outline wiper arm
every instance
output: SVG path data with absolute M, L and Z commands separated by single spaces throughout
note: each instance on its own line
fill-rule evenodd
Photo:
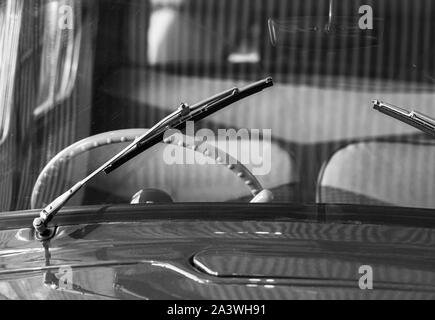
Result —
M 188 121 L 198 121 L 238 101 L 261 91 L 269 87 L 273 86 L 272 78 L 267 78 L 240 89 L 236 87 L 213 96 L 190 107 L 183 103 L 178 109 L 160 121 L 145 133 L 137 138 L 130 144 L 81 181 L 77 182 L 74 186 L 58 197 L 42 210 L 39 217 L 34 219 L 33 224 L 39 238 L 44 239 L 51 237 L 50 231 L 47 227 L 48 223 L 52 220 L 55 215 L 66 203 L 66 202 L 94 177 L 103 171 L 107 174 L 111 172 L 139 154 L 150 148 L 162 140 L 165 132 L 169 129 L 184 129 Z
M 435 137 L 435 119 L 416 111 L 411 111 L 377 100 L 373 100 L 373 108 L 383 113 L 401 121 L 410 125 L 416 128 L 433 137 Z

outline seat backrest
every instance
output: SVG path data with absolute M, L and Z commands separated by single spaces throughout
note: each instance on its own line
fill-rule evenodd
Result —
M 375 205 L 390 205 L 412 207 L 431 208 L 435 207 L 435 154 L 435 144 L 431 143 L 426 144 L 374 142 L 352 144 L 336 152 L 324 166 L 319 175 L 317 193 L 317 203 L 341 203 Z

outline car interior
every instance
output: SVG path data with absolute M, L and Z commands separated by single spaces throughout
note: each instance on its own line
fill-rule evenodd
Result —
M 357 0 L 335 1 L 333 9 L 328 0 L 97 0 L 0 0 L 0 53 L 2 62 L 0 75 L 0 211 L 9 211 L 42 207 L 124 147 L 146 128 L 150 127 L 183 103 L 192 104 L 234 86 L 242 86 L 271 75 L 274 81 L 273 87 L 225 109 L 195 124 L 195 130 L 207 129 L 217 134 L 219 129 L 249 130 L 250 136 L 229 140 L 230 144 L 249 145 L 257 138 L 271 154 L 270 171 L 255 178 L 274 195 L 274 202 L 305 203 L 342 203 L 368 205 L 434 208 L 435 176 L 434 168 L 435 144 L 430 137 L 409 126 L 371 110 L 371 100 L 379 98 L 435 116 L 434 99 L 435 5 L 429 0 Z M 162 160 L 166 145 L 160 143 L 107 176 L 101 174 L 67 204 L 74 205 L 130 203 L 138 191 L 157 189 L 168 195 L 166 202 L 249 202 L 251 192 L 245 183 L 224 166 L 206 165 L 169 165 Z M 318 22 L 331 12 L 353 27 L 361 16 L 358 9 L 361 5 L 371 5 L 375 14 L 376 35 L 371 36 L 369 45 L 357 31 L 339 39 L 338 45 L 314 38 L 303 28 L 290 34 L 292 41 L 274 44 L 270 37 L 270 24 L 293 26 L 301 21 Z M 72 8 L 74 28 L 56 28 L 64 5 Z M 272 133 L 269 141 L 250 133 L 269 129 Z M 251 172 L 258 163 L 244 163 Z M 155 202 L 153 192 L 143 202 Z

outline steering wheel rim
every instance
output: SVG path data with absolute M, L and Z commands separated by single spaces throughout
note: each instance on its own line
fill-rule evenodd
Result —
M 131 142 L 144 133 L 149 129 L 125 129 L 106 132 L 83 139 L 69 146 L 61 151 L 47 163 L 39 175 L 34 185 L 31 196 L 31 208 L 35 210 L 38 206 L 38 197 L 43 189 L 44 190 L 50 176 L 60 168 L 60 164 L 70 160 L 80 154 L 105 145 L 120 143 Z M 263 188 L 261 184 L 258 180 L 250 171 L 250 170 L 236 159 L 224 151 L 203 141 L 191 139 L 186 139 L 186 136 L 181 134 L 175 134 L 163 140 L 163 143 L 175 145 L 201 153 L 205 156 L 214 160 L 217 164 L 225 166 L 228 169 L 244 182 L 245 186 L 249 189 L 253 197 L 250 202 L 270 202 L 273 198 L 272 193 L 268 190 Z M 186 143 L 190 140 L 194 143 Z

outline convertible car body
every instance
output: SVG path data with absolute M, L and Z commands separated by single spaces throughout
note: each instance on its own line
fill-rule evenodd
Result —
M 433 214 L 428 210 L 330 205 L 290 206 L 261 204 L 248 208 L 244 205 L 234 204 L 197 205 L 186 204 L 177 206 L 151 205 L 88 207 L 66 209 L 58 217 L 56 235 L 47 242 L 37 241 L 29 225 L 38 212 L 30 211 L 2 215 L 0 239 L 0 297 L 11 299 L 250 299 L 435 299 L 435 293 L 435 235 Z M 371 286 L 366 283 L 372 277 Z

